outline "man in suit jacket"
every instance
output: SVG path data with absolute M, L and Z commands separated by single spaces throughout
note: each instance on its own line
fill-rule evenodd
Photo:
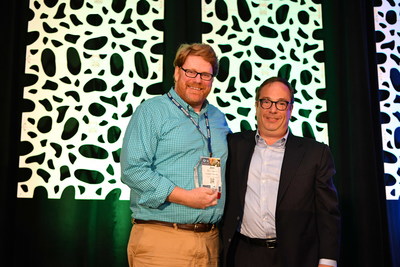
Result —
M 334 162 L 328 146 L 311 139 L 294 136 L 288 128 L 294 101 L 294 90 L 284 78 L 272 77 L 263 82 L 256 92 L 256 111 L 258 130 L 232 134 L 228 137 L 229 149 L 227 172 L 227 198 L 222 228 L 223 252 L 222 261 L 224 266 L 247 267 L 265 266 L 270 267 L 309 267 L 336 266 L 339 252 L 340 232 L 340 216 L 337 195 L 332 179 L 335 172 Z

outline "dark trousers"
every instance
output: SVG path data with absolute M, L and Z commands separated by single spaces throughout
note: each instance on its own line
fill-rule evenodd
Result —
M 229 250 L 227 262 L 226 267 L 280 267 L 279 259 L 278 255 L 279 243 L 277 248 L 267 248 L 266 246 L 262 246 L 251 244 L 239 238 L 237 233 L 233 240 Z

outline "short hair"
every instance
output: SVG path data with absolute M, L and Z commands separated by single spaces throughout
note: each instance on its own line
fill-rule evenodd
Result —
M 260 100 L 259 99 L 260 94 L 260 90 L 265 86 L 271 84 L 275 82 L 280 82 L 287 86 L 288 87 L 290 92 L 291 102 L 295 101 L 294 100 L 294 90 L 290 83 L 284 78 L 280 77 L 271 77 L 267 79 L 256 89 L 256 101 Z
M 213 76 L 217 76 L 219 68 L 219 64 L 217 56 L 214 50 L 210 45 L 201 43 L 193 43 L 191 44 L 181 44 L 177 51 L 175 58 L 173 63 L 174 67 L 182 67 L 186 60 L 189 55 L 198 56 L 202 57 L 205 61 L 209 62 L 212 66 L 213 72 Z

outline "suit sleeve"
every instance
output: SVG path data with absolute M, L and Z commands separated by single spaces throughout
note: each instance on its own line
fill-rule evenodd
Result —
M 333 178 L 335 171 L 334 161 L 328 145 L 323 145 L 320 161 L 318 172 L 316 178 L 316 202 L 317 224 L 320 242 L 320 250 L 319 252 L 320 258 L 324 258 L 338 260 L 339 253 L 340 233 L 340 214 L 338 204 L 338 199 L 336 189 L 333 183 Z

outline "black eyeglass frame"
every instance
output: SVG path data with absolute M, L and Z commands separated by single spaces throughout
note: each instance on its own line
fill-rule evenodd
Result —
M 199 76 L 200 74 L 200 78 L 205 81 L 211 81 L 214 76 L 213 74 L 205 72 L 201 73 L 197 72 L 193 70 L 187 69 L 185 69 L 182 67 L 179 68 L 182 69 L 185 73 L 185 75 L 189 78 L 196 78 L 198 74 Z M 189 76 L 187 72 L 189 71 L 194 73 L 192 74 L 196 73 L 195 74 L 194 76 Z M 210 78 L 208 79 L 204 79 L 203 75 L 210 75 Z
M 290 101 L 283 100 L 273 101 L 267 98 L 263 98 L 258 100 L 260 103 L 261 108 L 266 109 L 270 109 L 274 103 L 276 108 L 276 109 L 280 111 L 286 111 L 288 109 L 289 105 L 289 104 L 293 104 L 293 101 L 289 102 Z M 281 109 L 277 104 L 279 103 L 285 103 L 286 105 L 284 109 Z M 268 104 L 264 101 L 268 100 L 270 104 L 269 107 L 262 106 Z

